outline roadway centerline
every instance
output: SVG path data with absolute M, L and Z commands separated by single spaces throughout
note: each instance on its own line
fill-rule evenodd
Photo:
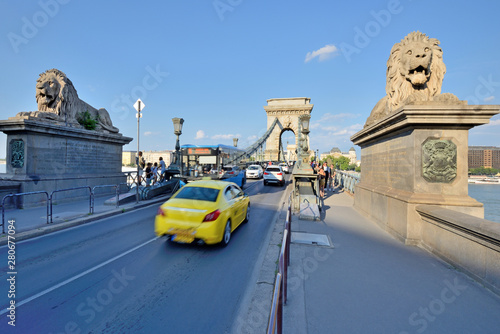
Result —
M 19 302 L 16 302 L 16 308 L 32 301 L 63 286 L 72 282 L 110 263 L 138 249 L 150 243 L 159 239 L 159 236 L 149 240 L 131 249 L 108 260 L 87 270 L 68 279 L 36 294 Z M 10 311 L 7 307 L 6 309 L 0 311 L 0 316 Z

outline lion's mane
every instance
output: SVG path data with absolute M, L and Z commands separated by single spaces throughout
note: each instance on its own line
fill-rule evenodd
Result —
M 430 38 L 424 34 L 418 31 L 409 33 L 400 43 L 395 44 L 392 48 L 390 56 L 387 62 L 386 83 L 386 91 L 387 95 L 376 104 L 364 127 L 374 124 L 382 118 L 392 113 L 397 109 L 409 102 L 416 101 L 432 101 L 434 97 L 441 95 L 442 82 L 446 71 L 446 67 L 443 61 L 443 51 L 439 46 L 440 42 L 434 38 Z M 420 46 L 424 45 L 426 51 L 430 53 L 430 65 L 421 73 L 423 79 L 425 75 L 426 82 L 415 84 L 412 82 L 408 68 L 404 66 L 404 61 L 403 57 L 411 57 L 405 55 L 404 51 L 411 53 L 412 47 Z M 448 94 L 441 100 L 454 99 L 453 94 Z

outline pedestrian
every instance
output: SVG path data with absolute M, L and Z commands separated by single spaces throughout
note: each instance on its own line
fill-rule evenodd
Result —
M 164 181 L 165 177 L 166 167 L 165 163 L 162 157 L 159 157 L 160 167 L 160 181 Z
M 323 168 L 319 167 L 318 166 L 317 171 L 319 182 L 319 187 L 320 197 L 324 197 L 324 192 L 326 178 L 325 180 L 325 172 Z
M 325 190 L 328 190 L 328 183 L 330 175 L 330 170 L 328 166 L 327 162 L 324 162 L 322 167 L 325 173 Z
M 153 184 L 152 182 L 153 186 L 157 181 L 158 167 L 158 165 L 156 161 L 153 165 L 152 169 L 153 177 Z
M 137 177 L 138 181 L 138 185 L 141 185 L 142 183 L 142 178 L 144 170 L 145 164 L 145 159 L 144 159 L 142 151 L 139 151 L 138 156 L 137 158 L 136 156 L 136 164 L 139 168 L 138 169 L 138 173 Z
M 153 176 L 152 169 L 152 163 L 150 162 L 148 162 L 145 170 L 146 178 L 146 187 L 149 187 Z
M 330 166 L 330 170 L 329 187 L 332 192 L 334 189 L 334 183 L 335 173 L 335 169 L 332 163 Z

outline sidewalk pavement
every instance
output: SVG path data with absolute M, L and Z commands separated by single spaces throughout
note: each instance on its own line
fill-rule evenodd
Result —
M 461 272 L 421 248 L 404 245 L 374 223 L 358 213 L 353 207 L 352 195 L 336 190 L 327 192 L 320 221 L 299 220 L 296 214 L 292 220 L 291 262 L 288 271 L 288 299 L 284 309 L 283 333 L 401 333 L 497 333 L 500 326 L 500 298 Z M 330 242 L 329 246 L 298 243 L 309 234 L 323 235 Z M 297 232 L 307 233 L 303 236 L 299 238 Z M 284 224 L 284 217 L 279 225 Z
M 114 205 L 104 205 L 105 201 L 115 196 L 111 195 L 101 196 L 95 198 L 94 203 L 94 213 L 90 215 L 90 204 L 89 199 L 73 201 L 65 203 L 54 204 L 52 208 L 53 214 L 52 219 L 53 223 L 47 224 L 47 206 L 19 209 L 6 209 L 4 214 L 5 230 L 6 234 L 2 234 L 0 229 L 0 246 L 7 243 L 8 221 L 15 220 L 16 237 L 16 241 L 27 239 L 93 221 L 140 208 L 153 204 L 159 204 L 165 202 L 172 194 L 167 195 L 159 196 L 149 200 L 142 200 L 138 203 L 134 201 L 130 203 L 120 205 L 118 208 Z

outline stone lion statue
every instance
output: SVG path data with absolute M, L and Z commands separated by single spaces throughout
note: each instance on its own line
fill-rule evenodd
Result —
M 403 105 L 418 101 L 430 101 L 453 102 L 459 101 L 455 95 L 447 93 L 441 94 L 442 81 L 446 72 L 446 67 L 443 61 L 443 54 L 442 50 L 439 46 L 440 42 L 437 39 L 431 38 L 422 33 L 417 31 L 409 34 L 392 48 L 390 56 L 387 62 L 386 96 L 377 103 L 366 122 L 365 127 L 372 125 L 381 119 L 391 114 Z
M 113 133 L 119 132 L 118 128 L 114 127 L 108 112 L 104 108 L 96 109 L 80 99 L 75 88 L 70 80 L 62 71 L 55 69 L 50 69 L 39 75 L 36 86 L 36 99 L 38 106 L 38 111 L 34 112 L 23 112 L 18 114 L 18 116 L 29 116 L 66 123 L 75 126 L 82 127 L 78 121 L 87 112 L 89 117 L 96 120 L 96 129 L 101 131 L 106 130 Z

